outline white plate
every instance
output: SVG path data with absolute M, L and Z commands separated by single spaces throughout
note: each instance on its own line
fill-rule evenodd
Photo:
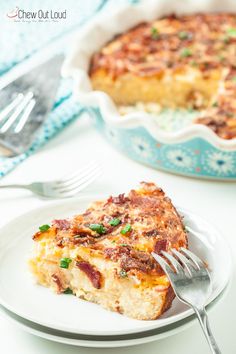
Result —
M 63 218 L 84 211 L 91 201 L 102 198 L 94 195 L 93 196 L 67 200 L 48 204 L 43 207 L 31 211 L 12 221 L 0 230 L 0 304 L 12 312 L 26 319 L 47 327 L 66 332 L 90 335 L 120 335 L 141 332 L 165 326 L 190 316 L 193 312 L 175 298 L 171 309 L 156 321 L 140 321 L 128 318 L 122 315 L 105 310 L 99 306 L 68 295 L 56 295 L 48 289 L 35 284 L 26 264 L 33 244 L 31 237 L 41 224 L 49 223 L 56 218 Z M 220 235 L 210 224 L 199 217 L 188 212 L 183 209 L 178 209 L 184 217 L 185 223 L 200 233 L 198 236 L 189 234 L 189 248 L 207 262 L 212 271 L 213 283 L 213 291 L 209 302 L 216 298 L 226 286 L 230 277 L 231 263 L 230 253 L 225 241 Z
M 136 334 L 132 334 L 121 336 L 84 336 L 57 331 L 39 325 L 24 319 L 12 313 L 3 307 L 0 306 L 0 314 L 21 328 L 29 333 L 37 336 L 41 338 L 47 339 L 52 341 L 76 346 L 100 348 L 111 348 L 138 345 L 162 339 L 181 332 L 197 322 L 196 316 L 192 315 L 185 319 L 163 327 L 149 331 Z M 214 308 L 216 304 L 220 303 L 227 293 L 229 285 L 217 296 L 218 297 L 207 306 L 207 313 Z

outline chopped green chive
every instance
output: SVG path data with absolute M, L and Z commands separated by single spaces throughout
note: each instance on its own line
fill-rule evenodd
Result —
M 121 230 L 121 234 L 126 234 L 126 233 L 131 231 L 132 228 L 130 224 L 126 224 L 124 228 Z
M 151 29 L 151 37 L 154 39 L 158 39 L 159 36 L 159 32 L 158 32 L 157 28 L 153 27 Z
M 96 232 L 101 235 L 106 233 L 106 228 L 101 224 L 90 224 L 89 227 L 91 230 Z
M 192 60 L 190 63 L 190 65 L 194 66 L 194 67 L 198 66 L 198 63 L 196 61 Z
M 225 44 L 229 43 L 230 39 L 228 36 L 224 36 L 222 39 L 224 43 L 227 43 Z
M 127 243 L 124 243 L 120 244 L 120 246 L 124 247 L 129 246 Z
M 222 55 L 219 55 L 218 58 L 219 61 L 224 61 L 225 59 L 226 58 Z
M 115 218 L 111 220 L 110 219 L 109 224 L 112 226 L 116 226 L 120 224 L 121 222 L 122 221 L 118 218 Z
M 236 28 L 229 28 L 227 31 L 228 36 L 231 37 L 236 38 Z
M 232 81 L 236 82 L 236 77 L 235 75 L 232 79 Z
M 73 294 L 73 291 L 69 288 L 66 289 L 62 292 L 65 294 Z
M 39 230 L 42 232 L 44 232 L 50 229 L 50 225 L 46 224 L 41 226 L 40 225 Z
M 123 269 L 121 269 L 119 273 L 120 275 L 120 277 L 125 278 L 127 277 L 127 272 Z
M 212 107 L 218 107 L 218 103 L 216 101 L 212 103 Z
M 111 241 L 113 244 L 117 242 L 114 240 Z
M 180 54 L 182 58 L 183 57 L 187 57 L 192 56 L 192 51 L 188 48 L 183 48 L 183 49 Z
M 204 68 L 207 69 L 210 67 L 210 63 L 209 62 L 205 62 L 204 64 Z
M 69 267 L 69 265 L 72 261 L 72 259 L 68 258 L 61 258 L 60 261 L 60 267 L 63 268 L 68 269 Z
M 189 33 L 185 31 L 182 31 L 178 33 L 178 37 L 182 40 L 189 38 Z

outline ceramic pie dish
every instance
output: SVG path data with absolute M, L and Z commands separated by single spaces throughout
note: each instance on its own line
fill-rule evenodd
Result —
M 129 29 L 143 22 L 148 22 L 173 13 L 179 15 L 201 13 L 223 12 L 234 13 L 233 1 L 227 0 L 223 4 L 219 1 L 201 1 L 197 3 L 192 0 L 184 2 L 165 0 L 142 2 L 134 5 L 126 5 L 111 14 L 100 14 L 76 36 L 73 47 L 64 64 L 62 71 L 64 76 L 71 76 L 74 80 L 74 95 L 80 102 L 86 106 L 93 119 L 96 126 L 106 137 L 114 145 L 135 160 L 158 169 L 174 173 L 195 177 L 226 180 L 236 180 L 236 139 L 224 139 L 215 134 L 209 127 L 201 124 L 190 124 L 176 130 L 171 130 L 162 129 L 152 114 L 137 110 L 122 114 L 109 95 L 101 91 L 93 91 L 89 74 L 89 69 L 92 56 L 102 48 L 105 44 L 113 39 L 115 35 L 125 32 Z M 169 121 L 171 114 L 175 121 L 183 118 L 184 111 L 177 109 L 165 112 L 164 120 Z

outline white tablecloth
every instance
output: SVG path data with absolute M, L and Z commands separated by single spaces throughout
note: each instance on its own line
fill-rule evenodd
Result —
M 176 176 L 153 170 L 134 162 L 115 150 L 100 135 L 92 126 L 88 118 L 84 115 L 49 143 L 39 152 L 23 163 L 0 182 L 5 183 L 27 182 L 57 177 L 68 171 L 72 171 L 92 159 L 99 159 L 103 164 L 103 175 L 82 193 L 104 193 L 108 194 L 122 192 L 136 186 L 139 181 L 154 181 L 165 190 L 175 204 L 182 206 L 206 218 L 218 227 L 231 248 L 234 260 L 236 256 L 236 183 L 230 183 L 206 181 Z M 0 352 L 12 354 L 56 354 L 75 353 L 92 354 L 104 353 L 105 349 L 94 349 L 73 347 L 48 341 L 26 333 L 5 319 L 0 318 Z M 196 323 L 193 327 L 181 333 L 163 340 L 128 348 L 107 349 L 107 353 L 112 354 L 158 354 L 208 354 L 209 350 L 199 326 Z M 236 346 L 235 330 L 236 324 L 236 286 L 234 273 L 231 288 L 226 297 L 210 314 L 212 328 L 223 354 L 236 354 Z M 17 216 L 32 209 L 50 202 L 41 200 L 26 191 L 14 190 L 0 190 L 0 227 Z

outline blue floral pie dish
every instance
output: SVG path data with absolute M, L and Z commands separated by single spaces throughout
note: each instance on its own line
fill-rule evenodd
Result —
M 181 120 L 187 119 L 195 112 L 167 110 L 159 115 L 159 122 L 171 122 L 173 129 L 164 129 L 153 114 L 140 110 L 129 111 L 122 114 L 111 98 L 106 93 L 93 90 L 88 73 L 91 56 L 116 35 L 144 21 L 150 21 L 161 16 L 175 12 L 179 14 L 186 13 L 222 11 L 234 12 L 232 1 L 225 0 L 223 4 L 220 0 L 199 2 L 192 0 L 183 2 L 176 0 L 161 0 L 157 1 L 145 1 L 134 5 L 128 4 L 119 9 L 112 14 L 100 14 L 76 36 L 73 47 L 64 64 L 62 70 L 63 75 L 72 77 L 74 81 L 74 94 L 76 99 L 86 106 L 96 127 L 113 145 L 136 161 L 160 170 L 192 177 L 231 181 L 236 180 L 236 139 L 227 140 L 221 138 L 206 126 L 199 124 L 187 124 L 175 130 L 175 125 Z

